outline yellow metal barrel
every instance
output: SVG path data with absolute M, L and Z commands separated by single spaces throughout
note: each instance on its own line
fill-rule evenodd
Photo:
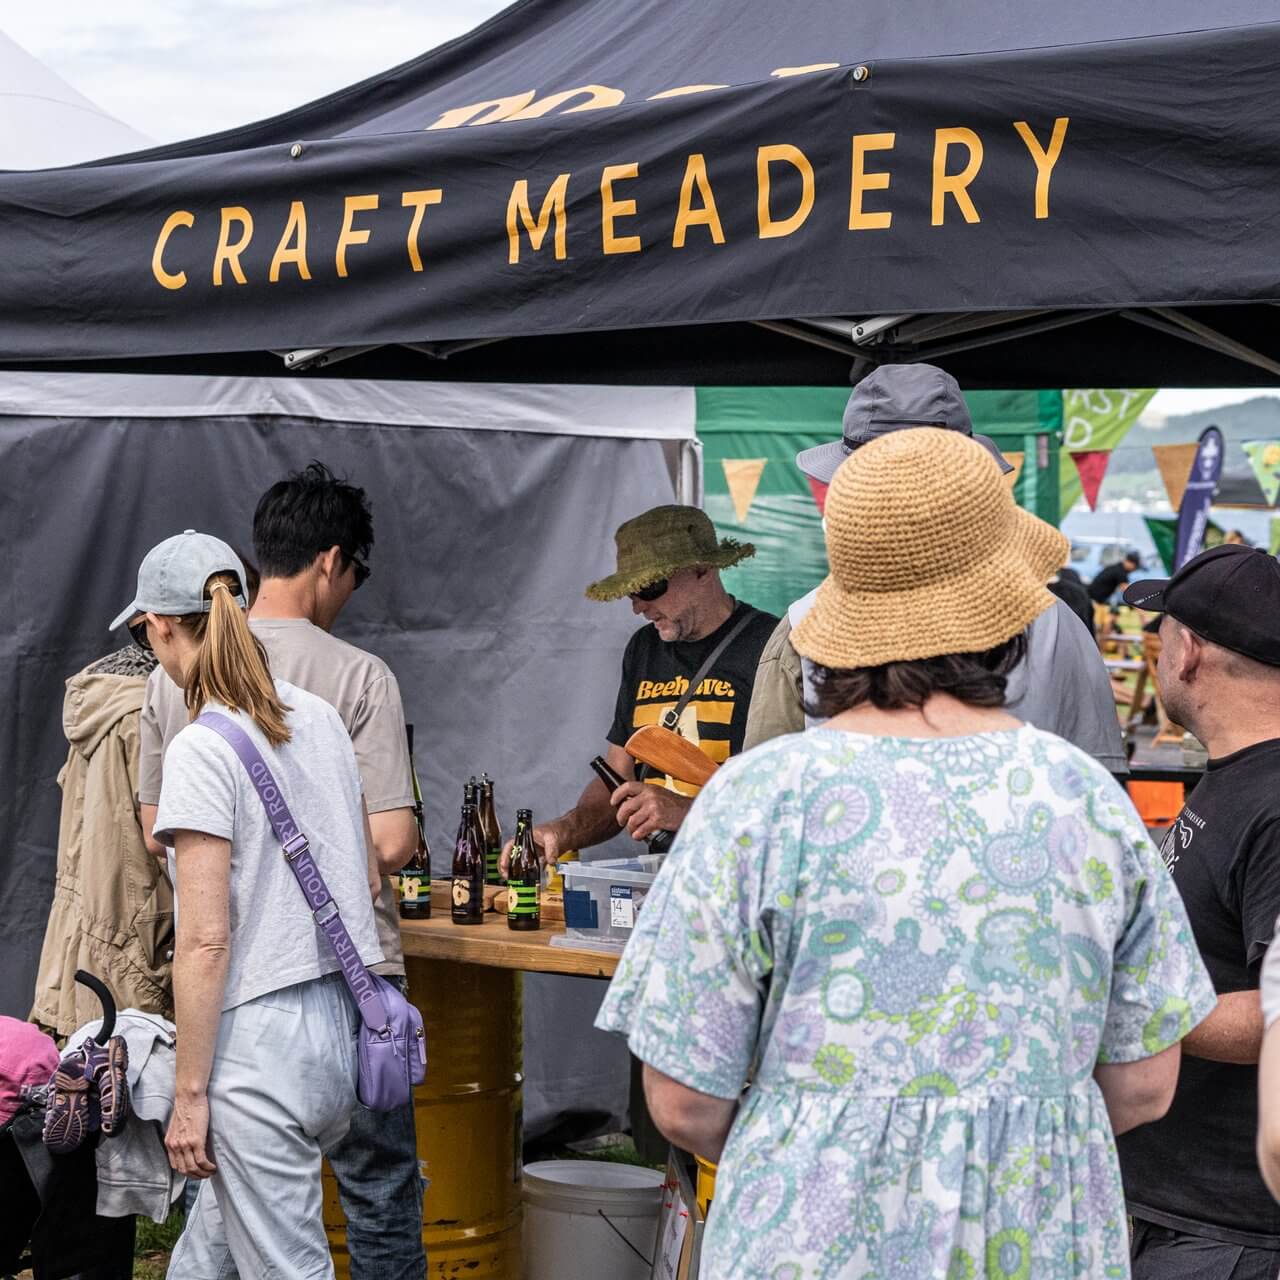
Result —
M 511 970 L 410 957 L 406 959 L 410 999 L 423 1013 L 429 1052 L 428 1076 L 415 1095 L 418 1152 L 424 1176 L 431 1181 L 425 1197 L 423 1234 L 430 1280 L 520 1280 L 522 1101 L 522 974 Z M 345 1222 L 332 1175 L 326 1164 L 324 1179 L 324 1217 L 338 1280 L 349 1280 Z

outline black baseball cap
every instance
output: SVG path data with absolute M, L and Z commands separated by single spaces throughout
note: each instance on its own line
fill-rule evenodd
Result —
M 1201 553 L 1170 578 L 1141 580 L 1124 589 L 1123 601 L 1145 611 L 1166 612 L 1206 640 L 1267 665 L 1280 666 L 1280 562 L 1263 549 L 1236 545 L 1223 545 Z

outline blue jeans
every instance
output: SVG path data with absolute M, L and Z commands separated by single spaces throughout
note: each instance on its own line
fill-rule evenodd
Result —
M 347 1135 L 327 1153 L 338 1187 L 340 1200 L 347 1219 L 352 1280 L 423 1280 L 426 1264 L 422 1240 L 423 1181 L 418 1160 L 413 1102 L 392 1112 L 373 1112 L 356 1102 Z M 404 977 L 389 977 L 403 991 L 407 988 Z

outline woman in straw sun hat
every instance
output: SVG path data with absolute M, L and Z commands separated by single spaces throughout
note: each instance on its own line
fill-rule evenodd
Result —
M 1129 1273 L 1123 1197 L 1113 1134 L 1162 1115 L 1176 1081 L 1180 1040 L 1215 1004 L 1178 895 L 1128 798 L 1104 769 L 1069 743 L 1015 720 L 1002 709 L 1006 674 L 1023 653 L 1025 627 L 1053 601 L 1044 585 L 1066 557 L 1065 537 L 1015 506 L 1009 486 L 982 446 L 954 432 L 920 428 L 888 435 L 857 451 L 836 473 L 826 506 L 829 575 L 793 643 L 820 667 L 818 702 L 825 726 L 774 740 L 724 765 L 696 802 L 647 903 L 601 1012 L 599 1026 L 624 1032 L 645 1070 L 653 1116 L 675 1143 L 721 1163 L 700 1273 L 705 1277 L 1125 1276 Z

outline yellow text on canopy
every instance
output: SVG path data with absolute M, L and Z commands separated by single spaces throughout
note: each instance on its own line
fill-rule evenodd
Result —
M 204 214 L 181 208 L 166 215 L 154 241 L 150 266 L 155 283 L 170 291 L 186 289 L 193 273 L 206 273 L 214 287 L 274 285 L 285 279 L 312 281 L 317 273 L 343 280 L 359 270 L 361 255 L 397 243 L 409 273 L 426 270 L 433 208 L 449 205 L 444 185 L 400 191 L 386 200 L 380 193 L 355 193 L 344 196 L 334 249 L 321 256 L 308 246 L 313 217 L 303 200 L 293 200 L 282 220 L 277 213 L 269 225 L 247 205 L 229 204 Z M 756 202 L 753 237 L 763 241 L 790 238 L 808 222 L 818 202 L 838 198 L 847 204 L 849 233 L 888 232 L 904 198 L 894 192 L 896 132 L 852 134 L 848 178 L 840 190 L 820 190 L 811 156 L 789 142 L 759 145 L 753 158 Z M 514 266 L 528 253 L 548 252 L 557 260 L 568 259 L 568 218 L 594 205 L 599 231 L 598 252 L 605 256 L 639 253 L 650 248 L 637 232 L 639 163 L 611 163 L 590 174 L 563 172 L 538 182 L 524 177 L 513 181 L 504 209 L 493 210 L 494 250 Z M 981 223 L 982 211 L 971 188 L 982 170 L 990 138 L 964 126 L 936 128 L 928 180 L 930 227 Z M 660 247 L 676 252 L 693 243 L 721 246 L 728 242 L 715 185 L 717 166 L 702 151 L 686 156 L 681 179 L 665 198 L 666 226 Z M 1010 122 L 1025 162 L 1026 198 L 1022 216 L 1040 221 L 1051 218 L 1051 181 L 1065 147 L 1070 119 L 1064 115 L 1038 131 L 1025 121 Z M 202 260 L 188 247 L 187 234 L 203 219 L 215 219 L 218 235 L 213 255 Z M 251 244 L 270 244 L 270 260 L 255 279 L 243 262 Z M 482 213 L 468 209 L 469 219 L 484 221 Z M 593 197 L 578 195 L 589 182 Z M 571 208 L 571 188 L 578 203 Z

